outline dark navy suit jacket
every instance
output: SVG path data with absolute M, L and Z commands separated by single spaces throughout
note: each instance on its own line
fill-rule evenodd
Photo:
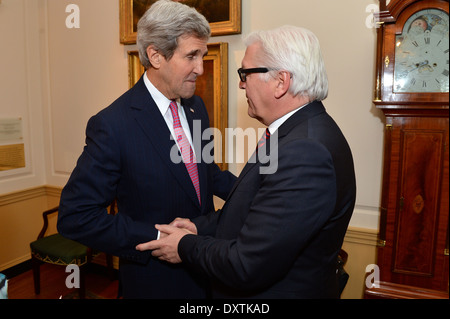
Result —
M 278 128 L 277 139 L 274 135 L 268 140 L 272 145 L 278 139 L 276 171 L 271 174 L 260 174 L 266 160 L 263 156 L 245 166 L 221 212 L 199 217 L 194 220 L 200 235 L 210 235 L 206 236 L 188 235 L 182 238 L 177 249 L 184 263 L 201 270 L 214 280 L 213 296 L 219 298 L 335 298 L 339 297 L 337 269 L 337 259 L 355 203 L 356 187 L 353 161 L 350 148 L 340 129 L 327 113 L 321 102 L 313 102 L 297 112 Z M 273 155 L 275 149 L 270 145 L 271 162 L 275 166 Z
M 140 252 L 135 249 L 137 244 L 156 239 L 157 235 L 155 224 L 166 224 L 171 222 L 177 217 L 194 218 L 214 210 L 213 201 L 213 194 L 225 199 L 236 179 L 230 172 L 221 172 L 215 163 L 206 163 L 202 160 L 198 165 L 202 205 L 200 206 L 192 183 L 183 162 L 174 164 L 170 156 L 171 151 L 175 144 L 170 138 L 170 132 L 160 112 L 141 78 L 139 82 L 111 105 L 94 116 L 88 122 L 86 132 L 86 145 L 68 182 L 62 191 L 58 221 L 58 231 L 63 235 L 100 251 L 109 253 L 120 257 L 120 278 L 122 293 L 125 298 L 205 298 L 204 283 L 194 272 L 188 271 L 181 265 L 170 265 L 151 256 L 151 252 Z M 209 127 L 209 118 L 203 102 L 198 96 L 182 101 L 191 131 L 193 133 L 193 121 L 198 119 L 201 124 L 201 131 Z M 116 216 L 107 215 L 106 207 L 116 198 L 119 212 Z M 201 159 L 202 149 L 212 141 L 202 141 L 201 149 L 196 149 L 197 160 Z

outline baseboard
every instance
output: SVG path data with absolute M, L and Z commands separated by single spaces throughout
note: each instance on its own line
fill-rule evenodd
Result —
M 28 259 L 28 260 L 22 262 L 4 270 L 1 272 L 7 277 L 5 278 L 10 279 L 19 275 L 23 273 L 32 269 L 31 260 L 32 259 Z
M 4 264 L 0 265 L 0 272 L 6 275 L 6 272 L 12 269 L 14 269 L 14 267 L 18 267 L 19 270 L 21 266 L 20 265 L 25 263 L 25 264 L 30 260 L 31 256 L 31 254 L 27 254 L 27 255 L 17 258 L 8 262 Z

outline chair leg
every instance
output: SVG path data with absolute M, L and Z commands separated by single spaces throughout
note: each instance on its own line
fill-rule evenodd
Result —
M 112 255 L 108 254 L 106 254 L 106 260 L 108 272 L 108 275 L 111 281 L 113 281 L 115 279 L 114 276 L 113 259 Z
M 40 294 L 40 268 L 41 262 L 36 258 L 32 256 L 32 266 L 33 272 L 34 286 L 35 294 L 38 295 Z
M 85 299 L 86 297 L 86 286 L 85 282 L 86 268 L 86 264 L 82 266 L 80 266 L 80 280 L 79 297 L 81 299 Z

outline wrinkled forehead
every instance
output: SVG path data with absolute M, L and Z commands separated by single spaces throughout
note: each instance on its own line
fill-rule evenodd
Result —
M 204 38 L 200 38 L 194 35 L 185 35 L 183 36 L 182 36 L 177 39 L 177 43 L 178 45 L 176 50 L 180 51 L 186 54 L 194 52 L 198 52 L 202 55 L 207 54 L 208 50 L 207 44 L 208 40 L 208 39 Z

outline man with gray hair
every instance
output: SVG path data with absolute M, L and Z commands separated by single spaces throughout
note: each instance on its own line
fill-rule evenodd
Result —
M 274 137 L 278 147 L 278 168 L 271 174 L 262 174 L 259 169 L 263 164 L 262 158 L 254 162 L 249 161 L 242 171 L 221 212 L 192 220 L 180 219 L 170 225 L 158 225 L 157 229 L 170 235 L 161 239 L 136 246 L 138 250 L 153 250 L 152 254 L 162 260 L 174 263 L 182 262 L 205 273 L 213 282 L 213 297 L 221 298 L 339 298 L 338 255 L 355 205 L 356 187 L 354 167 L 350 147 L 338 126 L 327 113 L 322 102 L 328 95 L 328 82 L 318 40 L 313 33 L 303 28 L 291 26 L 285 26 L 274 30 L 253 33 L 246 40 L 247 49 L 239 70 L 240 82 L 239 87 L 246 92 L 249 116 L 268 126 L 265 143 L 272 143 Z
M 137 84 L 108 107 L 90 119 L 86 131 L 86 145 L 68 182 L 62 191 L 58 221 L 58 230 L 62 235 L 100 251 L 109 253 L 120 257 L 119 271 L 120 291 L 123 298 L 168 298 L 173 299 L 202 298 L 206 296 L 204 279 L 180 265 L 171 265 L 151 256 L 150 252 L 140 252 L 135 249 L 137 244 L 164 236 L 155 229 L 154 224 L 169 223 L 181 213 L 185 218 L 194 218 L 214 211 L 213 194 L 225 199 L 236 179 L 231 173 L 221 171 L 215 163 L 206 163 L 200 159 L 204 147 L 212 141 L 203 140 L 193 144 L 192 137 L 193 123 L 201 126 L 202 132 L 209 127 L 209 118 L 202 99 L 194 95 L 197 77 L 203 74 L 203 58 L 207 53 L 207 42 L 210 36 L 210 28 L 207 20 L 194 9 L 178 2 L 162 0 L 156 2 L 144 15 L 139 22 L 137 39 L 141 61 L 147 70 Z M 108 215 L 106 209 L 115 198 L 118 205 L 118 215 Z M 171 157 L 171 150 L 178 148 L 183 160 L 175 163 Z

